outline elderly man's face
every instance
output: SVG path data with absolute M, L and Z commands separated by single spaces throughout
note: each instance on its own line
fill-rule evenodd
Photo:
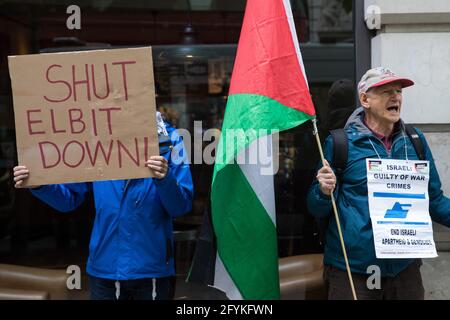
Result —
M 400 114 L 402 103 L 402 86 L 398 83 L 391 83 L 370 89 L 367 93 L 361 93 L 360 98 L 361 102 L 369 116 L 381 124 L 396 123 L 400 118 Z

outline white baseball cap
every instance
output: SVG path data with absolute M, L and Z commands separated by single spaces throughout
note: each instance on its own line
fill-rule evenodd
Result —
M 390 83 L 395 82 L 399 82 L 402 86 L 402 88 L 407 87 L 414 85 L 413 81 L 407 78 L 399 77 L 393 72 L 388 68 L 382 67 L 379 67 L 368 70 L 363 76 L 358 84 L 358 93 L 366 93 L 369 89 L 380 86 Z

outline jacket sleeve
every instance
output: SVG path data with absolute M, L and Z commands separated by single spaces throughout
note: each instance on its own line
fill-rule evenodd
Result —
M 419 134 L 424 146 L 425 150 L 425 158 L 429 161 L 430 165 L 430 169 L 429 186 L 428 188 L 430 201 L 429 206 L 430 215 L 433 221 L 444 225 L 450 228 L 450 199 L 446 197 L 443 193 L 441 186 L 441 182 L 437 171 L 432 153 L 425 138 L 423 134 L 419 130 Z
M 67 212 L 71 211 L 75 209 L 82 204 L 85 198 L 85 194 L 91 189 L 91 183 L 72 183 L 70 184 L 65 184 L 45 185 L 35 189 L 30 189 L 31 193 L 42 201 L 49 205 L 55 209 L 61 212 Z
M 315 177 L 308 193 L 307 200 L 308 211 L 314 216 L 318 218 L 327 216 L 332 213 L 332 206 L 331 197 L 323 193 L 320 189 L 318 181 Z M 324 156 L 331 166 L 332 162 L 331 160 L 333 157 L 333 145 L 331 135 L 325 140 L 324 149 Z M 334 192 L 335 198 L 337 193 L 337 189 L 339 184 L 337 182 Z M 320 161 L 317 168 L 316 173 L 322 166 L 322 162 Z
M 162 179 L 154 179 L 155 184 L 157 187 L 159 196 L 163 206 L 168 213 L 173 217 L 180 216 L 187 213 L 192 210 L 193 188 L 193 183 L 189 166 L 188 158 L 184 146 L 182 138 L 178 135 L 177 130 L 168 130 L 172 140 L 173 150 L 165 157 L 168 159 L 169 167 L 166 177 Z

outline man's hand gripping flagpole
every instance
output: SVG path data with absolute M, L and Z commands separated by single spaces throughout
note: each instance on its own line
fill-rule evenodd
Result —
M 355 291 L 353 281 L 349 264 L 346 251 L 341 228 L 340 223 L 339 217 L 333 192 L 333 190 L 330 194 L 335 218 L 338 230 L 339 236 L 344 257 L 347 271 L 352 292 L 354 300 L 357 300 L 356 292 Z M 325 165 L 325 161 L 318 131 L 317 126 L 317 118 L 312 119 L 314 131 L 313 134 L 315 135 L 317 144 L 319 149 L 321 160 L 323 165 Z

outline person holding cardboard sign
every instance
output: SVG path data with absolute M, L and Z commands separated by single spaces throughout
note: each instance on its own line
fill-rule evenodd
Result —
M 91 299 L 147 299 L 160 300 L 173 298 L 174 290 L 173 284 L 174 266 L 172 219 L 190 211 L 192 206 L 193 190 L 193 183 L 182 140 L 173 127 L 163 121 L 158 113 L 158 133 L 160 137 L 160 156 L 151 156 L 145 165 L 153 171 L 155 178 L 146 178 L 126 180 L 114 180 L 64 184 L 47 185 L 29 188 L 34 195 L 57 210 L 64 212 L 71 211 L 80 205 L 84 200 L 86 193 L 92 191 L 94 195 L 96 215 L 91 236 L 87 266 L 91 292 Z M 24 164 L 14 167 L 15 188 L 21 188 L 28 177 L 32 174 Z

